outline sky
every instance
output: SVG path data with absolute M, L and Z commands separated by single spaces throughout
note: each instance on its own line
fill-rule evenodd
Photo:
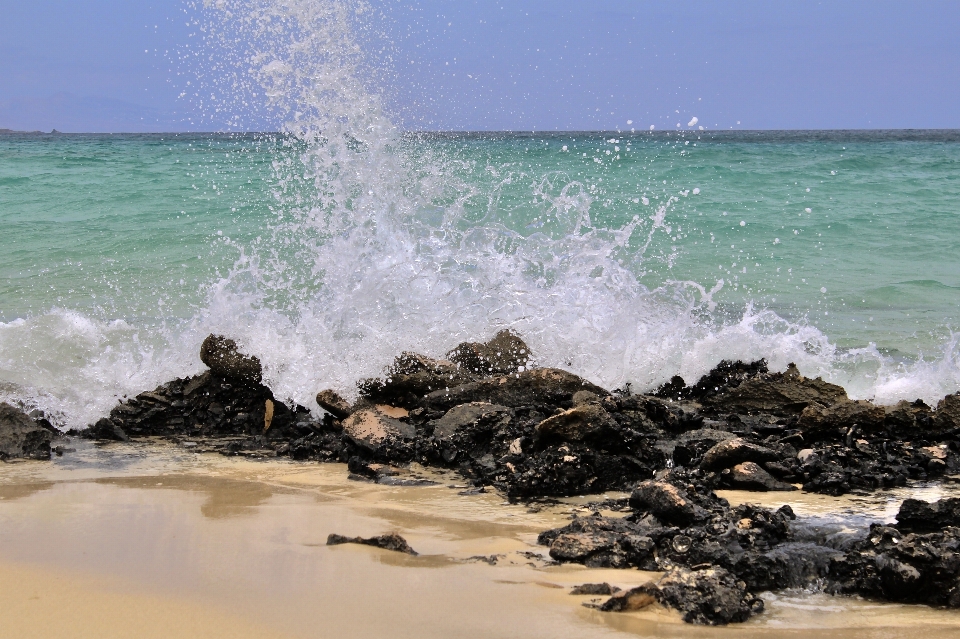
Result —
M 632 128 L 685 128 L 697 116 L 697 126 L 720 129 L 960 128 L 960 2 L 810 2 L 780 1 L 708 2 L 540 0 L 370 0 L 375 8 L 368 54 L 372 64 L 384 67 L 386 82 L 377 88 L 395 122 L 403 128 L 437 130 L 611 130 Z M 192 72 L 181 60 L 184 49 L 197 43 L 196 15 L 183 0 L 122 1 L 118 0 L 0 0 L 0 128 L 73 131 L 155 131 L 220 129 L 227 126 L 181 95 Z M 275 123 L 245 118 L 245 128 L 274 128 Z

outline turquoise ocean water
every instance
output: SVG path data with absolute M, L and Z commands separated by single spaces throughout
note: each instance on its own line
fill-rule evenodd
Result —
M 692 382 L 723 358 L 766 359 L 775 371 L 794 361 L 803 373 L 843 384 L 852 396 L 886 402 L 919 398 L 932 402 L 960 388 L 960 146 L 959 131 L 748 132 L 687 130 L 574 133 L 404 133 L 396 127 L 374 78 L 390 75 L 365 56 L 370 14 L 363 4 L 335 0 L 224 0 L 194 5 L 204 44 L 187 57 L 207 109 L 242 125 L 244 109 L 260 100 L 279 119 L 276 134 L 63 135 L 0 134 L 0 397 L 41 409 L 64 427 L 84 426 L 106 413 L 118 398 L 200 370 L 199 344 L 210 331 L 229 335 L 264 362 L 265 379 L 278 396 L 315 408 L 316 391 L 330 387 L 352 396 L 358 378 L 378 374 L 404 349 L 440 357 L 461 341 L 487 338 L 504 327 L 523 334 L 541 365 L 568 368 L 608 388 L 653 389 L 677 373 Z
M 7 135 L 0 138 L 0 375 L 3 395 L 40 406 L 68 425 L 82 425 L 104 412 L 116 398 L 201 369 L 197 345 L 210 330 L 233 335 L 265 361 L 268 380 L 285 396 L 311 406 L 314 393 L 327 385 L 349 392 L 358 377 L 377 373 L 399 351 L 413 348 L 438 357 L 461 340 L 484 338 L 507 326 L 525 335 L 543 365 L 565 366 L 611 388 L 627 382 L 646 390 L 679 373 L 691 381 L 722 358 L 767 358 L 775 369 L 795 360 L 803 372 L 845 384 L 856 397 L 933 400 L 960 387 L 956 333 L 960 301 L 960 133 L 948 132 L 688 132 L 658 133 L 395 134 L 378 147 L 350 137 L 335 152 L 299 137 L 276 135 Z

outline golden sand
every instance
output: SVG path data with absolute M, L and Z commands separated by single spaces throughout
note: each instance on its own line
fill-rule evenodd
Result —
M 188 452 L 168 444 L 117 444 L 101 448 L 85 444 L 61 460 L 0 465 L 0 637 L 328 637 L 332 638 L 579 637 L 637 636 L 660 637 L 957 637 L 960 614 L 917 606 L 880 604 L 813 594 L 767 595 L 768 611 L 739 627 L 708 629 L 681 624 L 676 613 L 654 607 L 634 613 L 602 613 L 580 605 L 596 598 L 567 595 L 572 584 L 604 581 L 627 588 L 657 576 L 637 571 L 546 565 L 546 549 L 535 544 L 539 531 L 564 524 L 583 499 L 537 510 L 507 503 L 496 493 L 465 495 L 462 477 L 431 473 L 436 486 L 387 486 L 349 480 L 344 465 L 249 460 Z M 421 555 L 414 557 L 362 546 L 325 546 L 329 533 L 368 536 L 390 532 L 402 534 Z M 498 555 L 494 566 L 475 557 Z M 808 497 L 791 493 L 786 500 L 796 503 Z

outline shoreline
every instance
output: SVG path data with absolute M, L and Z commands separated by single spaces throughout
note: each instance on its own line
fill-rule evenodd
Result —
M 105 629 L 116 627 L 118 637 L 159 615 L 190 612 L 181 622 L 211 633 L 191 636 L 229 636 L 231 627 L 245 630 L 232 636 L 284 637 L 461 636 L 552 636 L 572 632 L 603 636 L 722 637 L 730 631 L 683 624 L 675 612 L 658 608 L 626 613 L 604 613 L 581 606 L 597 598 L 568 595 L 572 585 L 605 580 L 628 588 L 650 577 L 651 573 L 569 565 L 530 565 L 520 556 L 493 564 L 465 560 L 474 555 L 547 552 L 535 542 L 537 530 L 562 523 L 586 501 L 576 497 L 532 512 L 528 505 L 507 503 L 495 493 L 460 495 L 462 488 L 445 484 L 455 475 L 433 475 L 442 482 L 431 486 L 389 486 L 347 479 L 343 465 L 271 460 L 253 460 L 187 452 L 180 446 L 159 443 L 80 445 L 76 463 L 27 461 L 6 466 L 0 486 L 0 574 L 10 574 L 12 555 L 21 574 L 39 584 L 64 584 L 49 595 L 68 598 L 94 590 L 70 606 L 58 606 L 59 599 L 44 599 L 45 616 L 61 614 L 49 632 L 23 636 L 64 636 L 51 630 L 75 627 L 97 636 L 111 636 Z M 790 592 L 770 598 L 767 612 L 737 626 L 738 637 L 874 637 L 879 632 L 921 631 L 932 638 L 952 636 L 960 619 L 958 611 L 866 602 L 855 598 Z M 367 535 L 397 531 L 422 553 L 419 558 L 362 546 L 325 546 L 327 531 Z M 139 618 L 126 605 L 148 607 Z M 99 602 L 122 607 L 99 609 Z M 20 618 L 26 628 L 34 615 Z M 742 492 L 728 497 L 752 498 Z
M 360 399 L 351 405 L 331 390 L 320 391 L 316 400 L 325 412 L 317 419 L 303 406 L 283 404 L 262 384 L 260 360 L 239 352 L 234 341 L 213 334 L 205 340 L 199 357 L 211 370 L 192 378 L 178 379 L 118 404 L 108 416 L 77 435 L 98 441 L 173 441 L 179 455 L 218 452 L 228 459 L 288 457 L 294 461 L 344 462 L 349 473 L 344 480 L 392 489 L 431 492 L 442 476 L 463 500 L 481 496 L 535 513 L 567 508 L 565 499 L 576 498 L 584 505 L 541 523 L 533 538 L 541 553 L 526 551 L 537 568 L 584 566 L 587 570 L 630 570 L 648 577 L 627 587 L 597 583 L 583 587 L 597 597 L 586 604 L 605 612 L 674 609 L 688 623 L 711 625 L 742 623 L 763 614 L 767 597 L 812 587 L 829 594 L 860 595 L 869 599 L 960 608 L 960 579 L 954 575 L 960 536 L 960 498 L 950 498 L 960 467 L 960 394 L 946 396 L 935 408 L 918 401 L 886 407 L 849 399 L 842 387 L 802 376 L 792 365 L 783 373 L 769 373 L 765 362 L 723 362 L 692 386 L 677 377 L 651 395 L 634 395 L 628 387 L 610 392 L 563 370 L 526 367 L 533 354 L 518 335 L 503 330 L 487 343 L 462 343 L 442 361 L 403 352 L 381 378 L 359 380 Z M 860 515 L 825 523 L 793 511 L 808 493 L 828 496 L 828 503 L 871 503 L 879 491 L 911 489 L 932 482 L 946 496 L 935 501 L 910 498 L 887 504 L 883 516 L 860 505 Z M 19 436 L 24 457 L 49 458 L 53 427 L 2 405 L 4 425 L 15 427 L 0 440 L 7 456 L 11 440 Z M 363 543 L 418 555 L 418 542 L 387 531 L 330 531 L 326 544 Z M 465 561 L 508 562 L 509 553 L 478 553 Z M 68 464 L 77 451 L 62 442 L 52 450 Z M 724 497 L 731 491 L 774 497 L 749 500 Z M 428 507 L 418 517 L 436 516 Z M 776 510 L 756 503 L 780 503 Z

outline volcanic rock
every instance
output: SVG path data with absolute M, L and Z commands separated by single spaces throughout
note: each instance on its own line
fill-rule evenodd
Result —
M 732 467 L 745 462 L 752 462 L 759 463 L 776 461 L 780 456 L 772 450 L 746 441 L 740 438 L 735 438 L 722 441 L 710 449 L 704 454 L 700 467 L 705 470 L 719 470 Z
M 347 418 L 351 414 L 352 409 L 348 402 L 333 390 L 327 389 L 317 394 L 316 399 L 319 406 L 331 414 L 336 418 L 342 420 Z
M 694 386 L 686 387 L 682 377 L 674 376 L 671 381 L 657 389 L 654 394 L 659 397 L 673 399 L 692 399 L 700 401 L 728 391 L 738 386 L 745 381 L 768 372 L 766 360 L 762 359 L 749 363 L 738 361 L 723 360 L 715 367 L 700 379 Z
M 87 429 L 87 436 L 93 439 L 104 440 L 125 441 L 129 441 L 129 437 L 119 425 L 109 418 L 102 418 Z
M 799 421 L 799 427 L 806 434 L 821 434 L 831 431 L 835 432 L 840 428 L 847 430 L 858 426 L 862 431 L 870 432 L 878 430 L 883 425 L 886 413 L 883 407 L 863 400 L 855 401 L 841 401 L 829 407 L 824 407 L 817 405 L 810 405 L 803 409 Z
M 676 438 L 672 453 L 674 463 L 678 466 L 691 467 L 699 465 L 705 453 L 721 442 L 737 438 L 734 434 L 724 431 L 708 428 L 701 428 L 682 433 Z
M 450 361 L 433 359 L 416 353 L 404 352 L 385 370 L 385 379 L 377 378 L 361 380 L 358 384 L 361 398 L 376 403 L 384 403 L 407 408 L 413 408 L 420 404 L 423 397 L 432 392 L 465 384 L 475 380 L 476 376 Z
M 411 548 L 406 540 L 400 535 L 393 533 L 394 534 L 381 535 L 369 538 L 355 537 L 351 538 L 337 534 L 329 534 L 326 545 L 356 544 L 372 546 L 388 550 L 415 556 L 419 554 Z
M 223 336 L 211 334 L 202 343 L 200 353 L 200 360 L 208 366 L 213 373 L 222 377 L 259 385 L 262 379 L 262 367 L 260 361 L 257 357 L 244 355 L 239 352 L 236 342 Z
M 570 593 L 572 595 L 602 595 L 609 596 L 621 591 L 622 589 L 605 582 L 601 583 L 589 583 L 578 585 L 573 587 Z
M 722 625 L 744 621 L 752 615 L 763 611 L 763 601 L 747 591 L 745 584 L 724 568 L 706 568 L 695 570 L 678 567 L 667 571 L 658 582 L 645 584 L 633 589 L 617 593 L 600 607 L 605 611 L 624 611 L 640 609 L 656 602 L 679 611 L 685 622 L 706 625 Z
M 936 408 L 934 420 L 937 427 L 941 430 L 960 429 L 960 392 L 952 395 L 948 395 L 939 401 Z
M 52 432 L 43 427 L 21 410 L 4 402 L 0 402 L 0 460 L 19 458 L 38 459 L 50 459 L 50 444 L 53 438 Z
M 724 625 L 734 622 L 743 622 L 752 615 L 763 611 L 763 601 L 747 591 L 745 584 L 724 568 L 709 568 L 697 570 L 690 570 L 683 568 L 675 568 L 667 572 L 656 584 L 658 591 L 657 599 L 663 604 L 680 611 L 685 622 L 707 625 Z
M 472 402 L 454 407 L 448 411 L 439 419 L 432 422 L 434 438 L 443 439 L 448 439 L 461 429 L 476 425 L 483 420 L 497 417 L 503 413 L 509 412 L 510 408 L 486 402 Z
M 923 533 L 938 531 L 948 526 L 960 528 L 960 498 L 947 498 L 931 503 L 915 499 L 906 499 L 902 504 L 897 517 L 897 529 L 906 532 L 919 532 Z
M 635 488 L 630 497 L 630 506 L 637 510 L 649 512 L 664 523 L 685 527 L 697 521 L 707 518 L 709 513 L 694 503 L 685 492 L 673 485 L 665 482 L 649 481 L 643 481 Z
M 732 488 L 753 491 L 792 491 L 797 490 L 795 486 L 778 480 L 765 470 L 753 462 L 744 462 L 731 468 L 728 482 Z
M 499 374 L 514 373 L 527 366 L 531 358 L 530 349 L 518 335 L 509 330 L 502 330 L 496 334 L 494 338 L 485 343 L 464 342 L 459 345 L 447 355 L 448 359 L 468 371 L 482 377 Z
M 854 594 L 891 601 L 960 608 L 960 528 L 947 527 L 940 531 L 923 534 L 915 533 L 905 534 L 896 528 L 873 523 L 866 537 L 847 552 L 845 556 L 831 563 L 828 592 Z
M 766 412 L 778 415 L 792 415 L 801 413 L 803 409 L 812 404 L 828 406 L 848 399 L 845 390 L 841 387 L 824 381 L 820 378 L 812 379 L 801 376 L 795 365 L 790 364 L 785 372 L 762 375 L 748 379 L 729 391 L 704 399 L 704 405 L 718 411 L 729 413 L 747 413 Z
M 549 546 L 551 557 L 558 561 L 584 564 L 589 567 L 619 568 L 636 567 L 647 570 L 659 570 L 654 553 L 656 543 L 666 535 L 675 534 L 675 529 L 668 529 L 655 522 L 638 523 L 618 518 L 591 516 L 575 518 L 568 526 L 541 533 L 538 538 L 538 544 Z
M 539 423 L 536 427 L 537 437 L 543 439 L 557 439 L 567 441 L 582 441 L 588 438 L 616 428 L 616 424 L 610 415 L 603 408 L 596 404 L 581 404 L 571 409 L 550 417 Z
M 342 424 L 344 435 L 350 439 L 356 445 L 373 453 L 381 452 L 394 441 L 398 439 L 413 439 L 416 435 L 416 429 L 408 423 L 388 416 L 376 408 L 369 408 L 352 413 Z
M 424 398 L 423 404 L 434 410 L 446 410 L 454 406 L 470 402 L 483 401 L 510 407 L 541 404 L 556 405 L 571 400 L 574 393 L 583 390 L 589 391 L 601 396 L 609 395 L 607 391 L 571 373 L 559 369 L 539 368 L 514 374 L 486 379 L 432 392 Z

